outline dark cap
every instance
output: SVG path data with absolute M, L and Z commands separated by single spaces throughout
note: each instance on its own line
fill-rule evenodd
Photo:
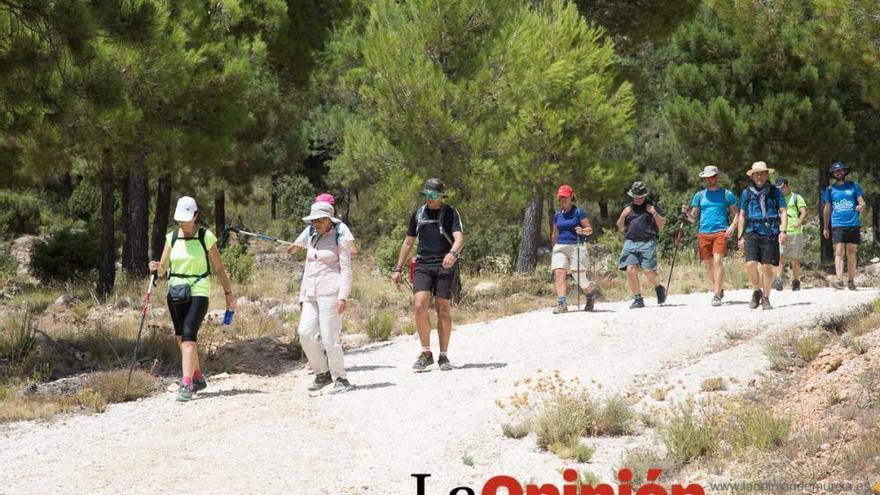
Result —
M 779 176 L 774 184 L 778 187 L 780 187 L 783 185 L 788 185 L 789 183 L 789 179 L 783 176 Z
M 648 189 L 645 183 L 641 181 L 637 181 L 632 184 L 630 190 L 626 193 L 631 197 L 643 197 L 648 195 Z
M 439 193 L 442 197 L 446 197 L 445 190 L 445 183 L 441 179 L 437 178 L 430 178 L 425 181 L 423 188 L 422 194 L 430 191 L 435 193 Z

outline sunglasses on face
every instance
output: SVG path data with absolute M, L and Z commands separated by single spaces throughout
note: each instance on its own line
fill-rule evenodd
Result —
M 444 195 L 442 193 L 437 191 L 431 190 L 426 190 L 422 192 L 422 194 L 425 198 L 431 200 L 435 200 L 440 198 Z

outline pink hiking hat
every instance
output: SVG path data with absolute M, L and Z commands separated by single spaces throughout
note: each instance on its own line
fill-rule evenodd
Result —
M 333 196 L 331 194 L 327 193 L 322 193 L 315 197 L 315 202 L 326 202 L 332 205 L 335 205 L 335 200 Z

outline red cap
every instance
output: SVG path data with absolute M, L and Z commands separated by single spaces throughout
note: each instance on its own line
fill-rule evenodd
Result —
M 557 197 L 572 197 L 573 195 L 573 190 L 570 185 L 564 184 L 560 186 L 559 187 L 557 191 Z

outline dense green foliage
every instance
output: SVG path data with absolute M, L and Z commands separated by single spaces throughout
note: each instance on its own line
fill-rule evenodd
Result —
M 580 204 L 594 213 L 596 227 L 608 228 L 625 203 L 628 184 L 641 177 L 669 212 L 701 186 L 695 172 L 710 163 L 725 170 L 724 186 L 738 190 L 745 184 L 744 170 L 756 159 L 795 177 L 815 213 L 816 171 L 838 159 L 851 164 L 872 198 L 880 178 L 880 12 L 874 0 L 787 0 L 783 2 L 551 0 L 524 3 L 499 0 L 410 1 L 374 0 L 223 0 L 207 4 L 148 0 L 98 2 L 45 0 L 0 3 L 0 174 L 0 238 L 56 232 L 66 242 L 84 242 L 83 258 L 40 269 L 46 278 L 63 278 L 93 268 L 91 242 L 98 241 L 109 211 L 119 228 L 104 235 L 116 260 L 120 238 L 143 234 L 146 224 L 133 213 L 129 178 L 146 181 L 149 193 L 135 199 L 151 213 L 167 211 L 167 202 L 186 193 L 198 199 L 206 225 L 218 209 L 212 200 L 225 197 L 228 222 L 282 236 L 296 235 L 313 196 L 327 189 L 337 195 L 337 206 L 362 244 L 387 266 L 393 263 L 409 213 L 419 205 L 418 190 L 426 176 L 440 176 L 448 182 L 449 200 L 464 216 L 468 238 L 467 263 L 473 269 L 510 270 L 522 244 L 545 244 L 555 185 L 572 183 Z M 65 228 L 78 220 L 94 228 L 87 237 Z M 171 185 L 171 200 L 155 196 L 160 178 Z M 49 240 L 40 255 L 55 259 L 63 254 L 47 249 L 61 241 Z M 660 240 L 665 251 L 671 248 L 671 231 Z M 161 218 L 155 231 L 167 230 Z

